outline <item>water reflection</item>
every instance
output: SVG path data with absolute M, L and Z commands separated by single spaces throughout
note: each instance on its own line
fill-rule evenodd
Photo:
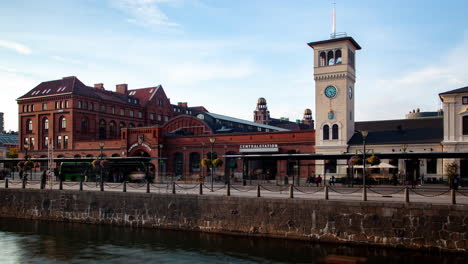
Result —
M 141 263 L 145 262 L 158 263 L 307 263 L 440 263 L 463 263 L 464 255 L 434 254 L 430 255 L 411 251 L 361 247 L 352 247 L 337 245 L 320 245 L 311 243 L 273 239 L 251 238 L 217 235 L 193 232 L 124 228 L 105 226 L 44 222 L 0 218 L 0 263 L 88 263 L 92 262 L 113 263 Z

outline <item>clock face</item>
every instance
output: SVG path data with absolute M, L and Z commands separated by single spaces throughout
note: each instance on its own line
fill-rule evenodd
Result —
M 325 88 L 325 96 L 329 98 L 332 98 L 336 96 L 337 91 L 335 87 L 333 86 L 329 86 Z
M 352 99 L 353 95 L 353 91 L 351 85 L 348 90 L 349 95 L 349 99 Z

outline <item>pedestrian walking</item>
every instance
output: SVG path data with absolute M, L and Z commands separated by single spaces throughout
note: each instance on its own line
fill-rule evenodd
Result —
M 316 181 L 317 187 L 321 186 L 322 180 L 322 179 L 320 175 L 318 175 L 318 178 L 317 176 Z
M 47 170 L 44 170 L 41 176 L 41 189 L 44 189 L 46 184 L 47 176 Z
M 335 179 L 336 181 L 335 176 L 332 176 L 330 180 L 329 184 L 334 186 L 335 184 Z

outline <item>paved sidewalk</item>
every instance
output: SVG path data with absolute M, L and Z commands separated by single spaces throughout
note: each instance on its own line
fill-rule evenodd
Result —
M 408 188 L 410 202 L 437 204 L 451 204 L 451 191 L 447 186 L 435 185 L 429 186 L 419 186 L 414 189 Z M 395 202 L 404 202 L 404 198 L 405 186 L 370 186 L 367 190 L 367 195 L 368 201 Z M 362 201 L 362 186 L 349 187 L 341 186 L 329 186 L 328 196 L 329 200 L 351 201 Z M 306 186 L 294 186 L 293 191 L 293 195 L 295 199 L 325 199 L 324 187 Z M 262 197 L 290 199 L 290 185 L 279 186 L 271 184 L 260 185 L 260 196 Z M 230 191 L 231 196 L 253 197 L 257 197 L 257 185 L 252 186 L 232 185 Z M 196 183 L 175 183 L 175 190 L 176 194 L 186 194 L 199 195 L 200 188 L 200 184 Z M 211 190 L 211 184 L 203 185 L 203 195 L 227 196 L 227 185 L 215 184 L 212 192 Z M 173 188 L 172 182 L 167 184 L 150 184 L 150 193 L 159 193 L 172 194 Z M 147 183 L 126 183 L 126 191 L 130 192 L 147 193 Z M 456 193 L 456 201 L 457 205 L 468 205 L 468 188 L 460 188 Z M 123 192 L 123 183 L 104 183 L 104 192 Z M 83 182 L 83 191 L 100 191 L 100 187 L 98 183 L 92 182 Z M 80 182 L 63 182 L 63 190 L 79 190 Z M 29 180 L 26 186 L 27 189 L 40 189 L 40 182 L 36 180 Z M 17 189 L 22 188 L 22 182 L 18 180 L 10 180 L 8 188 Z M 54 182 L 53 185 L 48 184 L 46 190 L 50 189 L 59 190 L 59 182 Z M 5 188 L 5 181 L 0 181 L 0 189 Z

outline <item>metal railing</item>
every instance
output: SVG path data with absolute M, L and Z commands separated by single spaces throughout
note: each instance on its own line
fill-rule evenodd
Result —
M 413 188 L 406 186 L 360 186 L 348 187 L 343 185 L 303 186 L 292 185 L 262 184 L 258 183 L 253 185 L 233 184 L 221 184 L 217 183 L 213 187 L 204 183 L 186 183 L 182 182 L 162 183 L 150 183 L 152 182 L 138 183 L 122 182 L 118 183 L 104 182 L 100 183 L 90 182 L 71 182 L 67 181 L 47 182 L 42 182 L 39 180 L 8 180 L 0 180 L 0 189 L 39 189 L 43 191 L 54 190 L 92 191 L 135 192 L 185 194 L 203 195 L 203 194 L 232 196 L 232 195 L 252 197 L 293 198 L 336 200 L 365 200 L 403 202 L 418 202 L 452 204 L 457 204 L 457 196 L 458 198 L 458 204 L 468 204 L 468 188 L 460 188 L 452 189 L 442 186 L 415 187 Z

